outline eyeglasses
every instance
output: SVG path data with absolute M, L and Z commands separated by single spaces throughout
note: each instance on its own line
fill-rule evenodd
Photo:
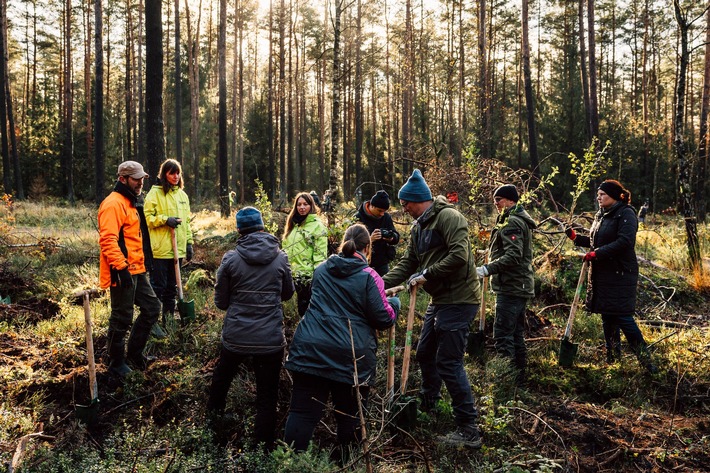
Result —
M 504 199 L 502 198 L 504 197 L 494 197 L 494 202 L 498 203 L 499 202 Z
M 405 200 L 400 200 L 400 203 L 403 208 L 406 208 L 407 206 L 410 202 Z

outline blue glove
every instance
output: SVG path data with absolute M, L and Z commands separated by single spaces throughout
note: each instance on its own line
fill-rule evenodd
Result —
M 169 217 L 166 221 L 166 225 L 170 227 L 171 228 L 176 228 L 181 223 L 181 219 L 180 219 L 176 217 Z
M 120 270 L 111 269 L 111 277 L 112 281 L 117 285 L 115 286 L 125 289 L 129 289 L 133 287 L 133 282 L 131 274 L 128 269 L 128 267 Z
M 401 308 L 401 303 L 400 299 L 396 296 L 391 296 L 386 299 L 396 314 L 398 314 Z
M 416 273 L 414 274 L 408 279 L 407 284 L 409 286 L 416 286 L 425 284 L 427 282 L 426 275 L 427 270 L 426 269 L 421 272 Z
M 186 261 L 189 262 L 191 261 L 194 255 L 194 251 L 193 246 L 192 244 L 187 244 L 186 249 Z

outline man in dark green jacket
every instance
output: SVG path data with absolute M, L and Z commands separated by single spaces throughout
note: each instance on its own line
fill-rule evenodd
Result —
M 496 295 L 496 313 L 493 332 L 496 352 L 500 355 L 511 359 L 518 370 L 518 384 L 524 383 L 526 366 L 527 351 L 524 338 L 525 312 L 527 301 L 534 297 L 534 271 L 532 265 L 532 230 L 537 226 L 530 216 L 518 202 L 519 197 L 515 186 L 509 184 L 498 187 L 495 191 L 493 199 L 499 214 L 492 232 L 489 247 L 489 263 L 475 269 L 479 277 L 491 276 L 491 286 Z
M 479 448 L 481 444 L 477 422 L 478 416 L 468 379 L 464 370 L 463 361 L 470 323 L 477 312 L 480 301 L 480 285 L 475 273 L 475 266 L 468 234 L 468 223 L 465 217 L 450 204 L 444 196 L 438 196 L 434 199 L 420 171 L 416 168 L 398 194 L 403 209 L 415 219 L 411 227 L 408 247 L 402 259 L 383 278 L 386 287 L 392 287 L 406 280 L 410 285 L 421 286 L 431 295 L 416 353 L 422 376 L 420 394 L 423 409 L 431 409 L 441 397 L 440 390 L 444 382 L 450 395 L 457 428 L 442 439 L 446 444 Z

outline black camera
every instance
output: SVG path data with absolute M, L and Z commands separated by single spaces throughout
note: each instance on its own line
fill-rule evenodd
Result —
M 390 239 L 395 237 L 396 235 L 394 231 L 389 229 L 381 228 L 380 231 L 381 235 L 383 239 Z

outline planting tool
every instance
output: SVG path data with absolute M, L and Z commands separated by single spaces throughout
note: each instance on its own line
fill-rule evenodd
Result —
M 584 261 L 582 266 L 569 316 L 564 334 L 560 344 L 559 359 L 559 365 L 563 367 L 570 367 L 573 365 L 578 349 L 578 344 L 573 343 L 570 341 L 572 333 L 572 328 L 580 297 L 583 285 L 584 279 L 587 273 L 588 261 Z
M 484 276 L 482 285 L 481 302 L 479 313 L 479 328 L 478 332 L 470 333 L 468 338 L 467 351 L 469 355 L 477 359 L 481 360 L 484 358 L 485 350 L 485 335 L 484 331 L 485 327 L 486 307 L 486 296 L 488 285 L 488 278 Z M 484 260 L 485 265 L 488 261 L 487 251 Z
M 395 372 L 394 371 L 395 365 L 394 366 L 395 356 L 395 332 L 396 324 L 394 324 L 388 329 L 387 362 L 387 394 L 393 394 Z M 393 296 L 405 288 L 401 285 L 387 289 L 385 292 L 387 296 Z
M 403 357 L 401 382 L 400 391 L 401 395 L 405 395 L 409 373 L 409 369 L 412 345 L 412 334 L 415 311 L 416 298 L 418 286 L 415 285 L 410 287 L 410 295 L 409 306 L 406 329 L 404 353 Z
M 177 240 L 174 228 L 170 228 L 171 235 L 174 258 L 173 257 L 174 262 L 176 283 L 178 291 L 178 298 L 177 307 L 183 326 L 195 320 L 195 315 L 194 300 L 186 301 L 184 299 L 181 277 L 180 270 L 180 264 L 178 255 Z
M 85 323 L 89 379 L 91 399 L 89 405 L 75 405 L 75 413 L 78 420 L 88 425 L 95 423 L 98 417 L 99 403 L 94 354 L 94 349 L 92 331 L 92 326 L 89 301 L 89 295 L 99 293 L 94 289 L 80 291 L 73 294 L 74 297 L 81 297 L 83 300 L 83 304 Z

